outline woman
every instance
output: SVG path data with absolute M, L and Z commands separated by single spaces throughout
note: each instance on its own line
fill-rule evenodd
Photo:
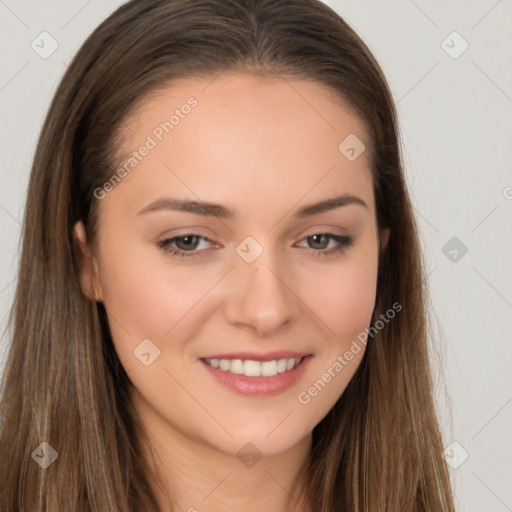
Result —
M 12 344 L 2 386 L 0 510 L 140 511 L 154 510 L 391 511 L 454 511 L 451 492 L 433 400 L 427 348 L 426 291 L 418 235 L 401 167 L 395 109 L 384 75 L 364 43 L 334 11 L 316 0 L 133 0 L 118 8 L 84 43 L 61 81 L 42 130 L 29 183 L 18 285 L 11 316 Z

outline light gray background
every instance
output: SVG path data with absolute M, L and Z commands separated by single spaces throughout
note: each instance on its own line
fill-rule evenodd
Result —
M 364 39 L 385 71 L 398 107 L 404 151 L 404 160 L 428 265 L 440 355 L 446 367 L 438 366 L 437 392 L 447 456 L 451 465 L 458 510 L 472 512 L 512 511 L 512 377 L 512 236 L 512 0 L 432 1 L 422 0 L 360 1 L 326 0 Z M 54 91 L 68 63 L 86 37 L 121 1 L 94 0 L 74 1 L 0 0 L 0 49 L 1 61 L 0 88 L 1 135 L 0 208 L 0 314 L 3 327 L 15 291 L 17 250 L 29 170 L 42 121 Z M 44 60 L 31 47 L 32 40 L 38 42 L 42 31 L 48 31 L 60 46 L 53 54 Z M 0 369 L 2 369 L 9 340 L 4 338 L 0 347 Z M 451 58 L 463 48 L 464 41 L 451 34 L 456 30 L 470 46 L 458 58 Z M 455 236 L 457 246 L 442 248 Z M 460 242 L 468 248 L 462 256 Z

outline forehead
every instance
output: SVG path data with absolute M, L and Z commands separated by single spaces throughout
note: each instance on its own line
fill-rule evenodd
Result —
M 158 125 L 170 120 L 175 113 L 172 130 L 190 113 L 194 114 L 186 124 L 193 124 L 195 129 L 205 127 L 226 130 L 237 121 L 236 128 L 244 128 L 253 132 L 259 128 L 261 133 L 268 132 L 271 124 L 275 135 L 279 126 L 292 125 L 297 121 L 301 122 L 300 128 L 306 140 L 316 133 L 324 135 L 329 132 L 336 139 L 351 130 L 370 142 L 365 125 L 353 107 L 336 91 L 319 82 L 290 76 L 264 76 L 253 73 L 229 71 L 216 76 L 180 78 L 167 82 L 165 86 L 154 89 L 137 102 L 136 107 L 123 125 L 126 142 L 135 142 L 129 135 L 140 135 L 140 131 L 150 134 Z M 189 109 L 186 104 L 190 98 L 195 98 L 198 108 Z M 300 136 L 294 129 L 292 134 L 295 140 Z M 179 137 L 179 131 L 184 131 L 183 127 L 172 134 Z
M 356 140 L 369 147 L 370 143 L 364 124 L 352 108 L 329 88 L 317 82 L 287 77 L 267 77 L 251 74 L 229 72 L 216 77 L 182 79 L 171 82 L 144 98 L 123 125 L 123 140 L 118 157 L 119 166 L 134 158 L 133 154 L 145 146 L 151 148 L 143 158 L 137 157 L 137 161 L 115 192 L 126 191 L 138 205 L 141 199 L 154 200 L 156 194 L 165 192 L 192 198 L 210 199 L 230 205 L 240 198 L 247 205 L 248 195 L 272 203 L 278 196 L 291 206 L 307 195 L 306 203 L 343 193 L 359 194 L 370 206 L 373 201 L 368 153 L 364 150 L 357 159 L 351 160 L 341 151 L 345 140 Z

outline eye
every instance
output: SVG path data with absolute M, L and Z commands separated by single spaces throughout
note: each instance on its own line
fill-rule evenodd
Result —
M 198 257 L 200 252 L 203 252 L 212 241 L 207 238 L 200 235 L 190 233 L 183 235 L 160 241 L 157 244 L 164 252 L 178 258 L 191 258 Z M 318 233 L 306 237 L 299 243 L 306 243 L 313 247 L 310 249 L 316 258 L 329 256 L 342 252 L 354 244 L 353 237 L 338 235 L 331 233 Z M 328 248 L 333 240 L 335 243 L 334 247 Z
M 354 239 L 349 236 L 338 235 L 331 233 L 320 233 L 307 236 L 302 240 L 311 245 L 316 246 L 313 250 L 315 257 L 325 257 L 339 253 L 344 251 L 354 244 Z M 329 249 L 328 248 L 330 241 L 336 241 L 335 245 Z M 327 249 L 326 251 L 320 249 Z
M 196 251 L 197 253 L 198 248 L 202 242 L 211 242 L 208 238 L 194 234 L 187 234 L 185 235 L 175 237 L 158 242 L 158 245 L 163 251 L 179 258 L 188 258 L 197 256 Z

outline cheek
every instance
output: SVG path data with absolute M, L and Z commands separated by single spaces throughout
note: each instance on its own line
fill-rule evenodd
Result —
M 367 257 L 348 258 L 344 261 L 311 275 L 311 280 L 303 280 L 302 296 L 307 297 L 307 303 L 312 305 L 311 308 L 316 315 L 328 327 L 327 336 L 344 345 L 348 343 L 369 325 L 375 304 L 377 275 L 377 260 L 376 251 L 369 253 Z M 312 287 L 309 283 L 316 283 Z
M 104 300 L 108 311 L 118 324 L 136 337 L 148 337 L 159 335 L 172 327 L 174 319 L 181 308 L 182 298 L 179 292 L 180 288 L 179 283 L 171 290 L 166 286 L 162 277 L 158 278 L 154 268 L 147 265 L 138 265 L 131 257 L 113 268 L 105 268 L 102 284 L 104 293 Z
M 116 350 L 128 373 L 133 369 L 140 371 L 140 364 L 135 358 L 133 352 L 146 338 L 151 340 L 163 351 L 165 342 L 182 329 L 182 322 L 199 302 L 210 286 L 200 276 L 190 272 L 186 272 L 178 265 L 171 271 L 168 264 L 152 251 L 132 249 L 129 256 L 119 255 L 119 249 L 113 246 L 105 247 L 104 254 L 109 256 L 103 259 L 100 270 L 104 301 L 109 319 L 110 328 Z
M 308 303 L 315 304 L 314 312 L 328 328 L 323 330 L 325 337 L 318 346 L 317 359 L 297 396 L 299 411 L 312 420 L 311 429 L 320 422 L 340 398 L 353 377 L 363 358 L 366 347 L 364 334 L 369 326 L 376 299 L 377 259 L 372 252 L 368 258 L 360 258 L 332 268 L 329 273 L 316 281 L 317 285 L 309 291 Z
M 331 312 L 335 326 L 335 332 L 339 333 L 343 339 L 356 337 L 360 331 L 368 326 L 375 305 L 376 293 L 376 281 L 377 277 L 375 268 L 363 265 L 360 265 L 344 279 L 337 294 L 337 304 L 332 308 Z M 337 315 L 335 309 L 339 310 Z

